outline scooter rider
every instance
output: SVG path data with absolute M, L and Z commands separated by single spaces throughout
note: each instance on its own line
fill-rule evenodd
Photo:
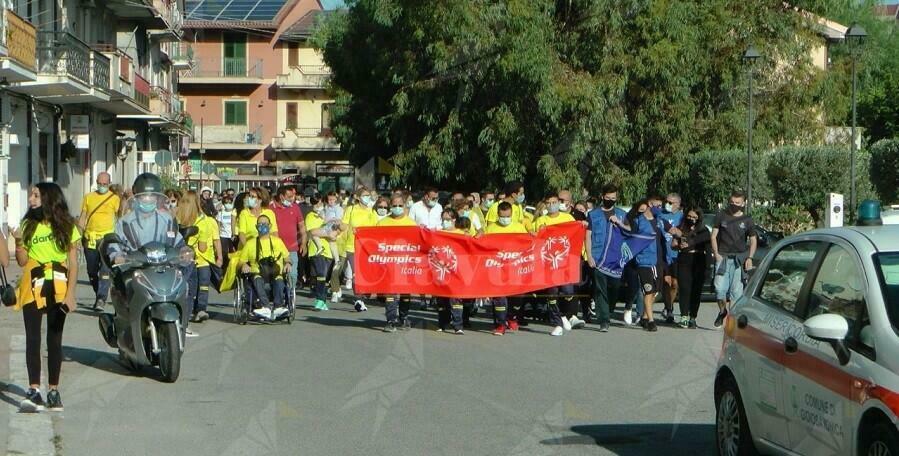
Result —
M 132 187 L 133 197 L 130 203 L 132 207 L 130 212 L 118 220 L 115 231 L 122 243 L 110 245 L 110 257 L 115 264 L 121 264 L 125 262 L 126 252 L 136 250 L 152 242 L 159 242 L 172 247 L 179 247 L 184 245 L 184 241 L 178 230 L 177 224 L 172 214 L 165 209 L 167 201 L 162 188 L 162 183 L 158 176 L 151 173 L 143 173 L 136 178 Z

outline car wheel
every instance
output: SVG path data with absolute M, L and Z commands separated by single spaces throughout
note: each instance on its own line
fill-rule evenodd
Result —
M 860 455 L 869 456 L 895 456 L 899 455 L 899 439 L 894 428 L 882 422 L 875 425 L 872 429 L 868 437 L 862 447 Z
M 758 454 L 753 443 L 744 407 L 737 387 L 733 379 L 728 378 L 723 380 L 720 392 L 716 401 L 716 438 L 719 456 L 753 456 Z

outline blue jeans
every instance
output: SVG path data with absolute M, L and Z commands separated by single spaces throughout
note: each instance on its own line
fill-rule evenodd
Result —
M 593 296 L 598 316 L 598 320 L 600 324 L 606 324 L 610 323 L 610 314 L 612 309 L 616 306 L 618 297 L 621 280 L 618 278 L 612 277 L 602 273 L 599 269 L 590 268 L 593 275 Z
M 195 268 L 189 280 L 189 301 L 188 308 L 190 311 L 188 315 L 201 311 L 207 311 L 209 296 L 209 290 L 211 283 L 211 272 L 209 266 L 201 266 Z
M 107 300 L 108 298 L 110 283 L 110 271 L 102 262 L 100 258 L 100 252 L 96 249 L 84 249 L 84 253 L 86 262 L 86 267 L 90 283 L 95 293 L 96 299 Z
M 272 307 L 268 292 L 266 289 L 266 284 L 262 277 L 258 275 L 253 277 L 253 287 L 259 300 L 261 307 L 272 309 Z M 285 284 L 283 278 L 279 276 L 271 282 L 271 295 L 275 308 L 284 307 L 284 297 Z
M 737 301 L 743 294 L 743 269 L 737 257 L 725 255 L 722 261 L 716 262 L 714 284 L 717 300 L 721 302 L 729 300 L 733 302 Z
M 288 282 L 287 286 L 290 287 L 296 288 L 297 283 L 298 279 L 298 273 L 299 261 L 298 252 L 292 250 L 289 254 L 289 261 L 291 265 L 291 269 L 288 275 Z
M 314 299 L 323 301 L 327 299 L 327 287 L 328 281 L 332 273 L 332 269 L 334 266 L 333 260 L 327 258 L 322 255 L 318 255 L 311 258 L 313 277 L 314 275 L 313 290 Z

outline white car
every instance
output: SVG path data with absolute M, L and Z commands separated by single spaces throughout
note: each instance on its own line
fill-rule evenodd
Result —
M 899 226 L 833 228 L 812 231 L 784 239 L 772 248 L 746 286 L 745 296 L 737 301 L 726 319 L 722 349 L 715 380 L 716 436 L 719 454 L 733 456 L 753 454 L 899 456 L 899 244 Z

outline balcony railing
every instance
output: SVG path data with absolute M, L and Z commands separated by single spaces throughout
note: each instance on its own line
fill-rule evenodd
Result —
M 279 86 L 286 87 L 313 88 L 322 88 L 326 87 L 331 77 L 331 72 L 330 68 L 324 65 L 302 65 L 291 67 L 287 74 L 278 75 L 277 82 Z
M 168 89 L 158 86 L 150 86 L 151 111 L 164 117 L 173 117 L 175 113 L 174 108 L 174 100 L 172 94 Z
M 252 78 L 261 79 L 263 76 L 263 63 L 261 59 L 255 59 L 251 60 L 234 58 L 212 59 L 201 59 L 197 58 L 194 67 L 183 75 L 183 77 L 210 78 Z
M 254 128 L 244 125 L 195 125 L 193 129 L 193 141 L 197 143 L 201 142 L 205 145 L 222 144 L 237 144 L 262 145 L 262 140 L 261 135 L 262 125 L 258 125 Z
M 36 71 L 36 27 L 26 20 L 20 17 L 10 10 L 5 10 L 3 16 L 3 29 L 0 33 L 0 39 L 2 39 L 8 50 L 8 57 L 31 70 Z
M 38 73 L 43 75 L 60 76 L 66 76 L 77 80 L 86 85 L 91 84 L 91 55 L 92 51 L 89 46 L 68 32 L 41 31 L 37 35 L 37 59 Z
M 180 34 L 183 24 L 183 17 L 177 5 L 177 2 L 169 0 L 153 0 L 153 6 L 168 25 L 171 30 Z
M 151 87 L 148 81 L 139 74 L 135 73 L 134 76 L 134 99 L 137 104 L 149 110 L 150 106 L 150 99 Z
M 97 51 L 91 51 L 91 84 L 95 87 L 108 91 L 110 88 L 110 60 L 108 57 Z
M 182 65 L 189 66 L 193 64 L 194 60 L 194 54 L 192 46 L 188 43 L 181 42 L 183 43 L 172 43 L 173 47 L 171 53 L 170 58 L 173 63 L 177 65 Z

